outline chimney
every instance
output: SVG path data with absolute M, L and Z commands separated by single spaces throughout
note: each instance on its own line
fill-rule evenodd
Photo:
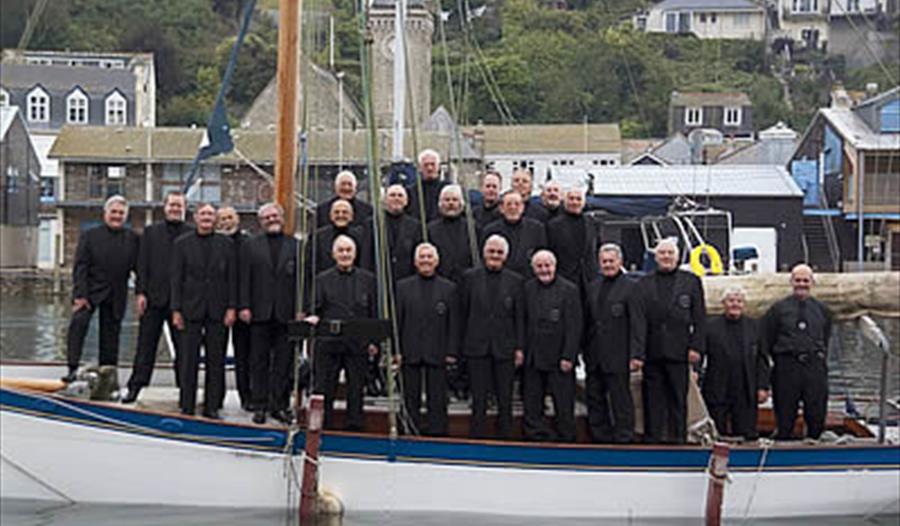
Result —
M 878 83 L 872 82 L 870 82 L 866 84 L 866 90 L 867 96 L 871 97 L 877 95 L 878 93 L 879 87 Z
M 836 83 L 833 88 L 831 94 L 831 108 L 849 108 L 852 106 L 852 102 L 844 86 L 840 83 Z

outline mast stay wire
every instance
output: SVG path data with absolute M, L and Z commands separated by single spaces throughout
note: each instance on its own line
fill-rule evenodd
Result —
M 890 84 L 892 86 L 896 85 L 897 81 L 885 65 L 879 56 L 874 51 L 871 47 L 867 38 L 862 34 L 857 25 L 853 20 L 852 14 L 847 12 L 840 0 L 832 2 L 841 10 L 852 29 L 862 43 L 867 52 L 876 62 Z M 868 23 L 870 28 L 873 32 L 877 32 L 865 14 L 861 11 L 864 20 Z

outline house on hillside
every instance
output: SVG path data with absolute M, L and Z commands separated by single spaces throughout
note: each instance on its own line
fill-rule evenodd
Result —
M 0 267 L 34 267 L 36 263 L 38 238 L 38 216 L 40 163 L 20 109 L 15 106 L 2 106 L 0 110 Z
M 648 32 L 679 34 L 692 34 L 699 38 L 708 39 L 740 39 L 761 41 L 766 39 L 766 11 L 760 4 L 750 0 L 665 0 L 639 13 L 633 19 L 636 28 Z
M 830 0 L 830 24 L 829 54 L 843 56 L 847 67 L 852 68 L 866 67 L 881 62 L 888 63 L 896 61 L 900 42 L 900 38 L 892 21 L 890 10 L 896 11 L 899 2 L 882 0 Z
M 741 92 L 723 93 L 688 92 L 673 91 L 670 98 L 669 108 L 668 131 L 669 136 L 680 133 L 686 136 L 693 130 L 701 128 L 709 128 L 717 130 L 725 137 L 752 137 L 754 133 L 753 110 L 752 103 L 747 95 Z
M 837 96 L 832 106 L 819 110 L 802 136 L 789 164 L 792 175 L 804 192 L 804 236 L 810 252 L 809 259 L 818 266 L 831 269 L 858 269 L 860 259 L 864 269 L 900 269 L 900 86 L 849 107 L 847 97 Z
M 790 50 L 813 49 L 826 50 L 830 39 L 830 0 L 775 0 L 775 18 L 777 22 L 777 28 L 770 33 L 770 39 L 776 43 L 780 41 L 789 42 Z

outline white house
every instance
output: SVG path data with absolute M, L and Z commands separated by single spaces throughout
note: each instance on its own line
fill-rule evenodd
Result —
M 691 34 L 704 39 L 737 39 L 764 40 L 766 36 L 766 18 L 765 9 L 760 5 L 750 0 L 666 0 L 639 14 L 634 19 L 635 26 L 644 31 L 678 34 Z

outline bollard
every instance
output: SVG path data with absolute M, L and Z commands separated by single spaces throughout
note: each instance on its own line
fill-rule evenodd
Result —
M 709 474 L 706 502 L 706 519 L 705 524 L 708 526 L 720 526 L 722 515 L 722 505 L 724 497 L 724 488 L 728 474 L 729 448 L 727 444 L 719 442 L 714 444 L 710 458 L 708 473 Z
M 318 480 L 318 466 L 319 452 L 324 413 L 324 395 L 316 394 L 310 397 L 307 415 L 307 423 L 305 453 L 302 478 L 300 511 L 301 525 L 304 519 L 314 516 L 317 512 Z

